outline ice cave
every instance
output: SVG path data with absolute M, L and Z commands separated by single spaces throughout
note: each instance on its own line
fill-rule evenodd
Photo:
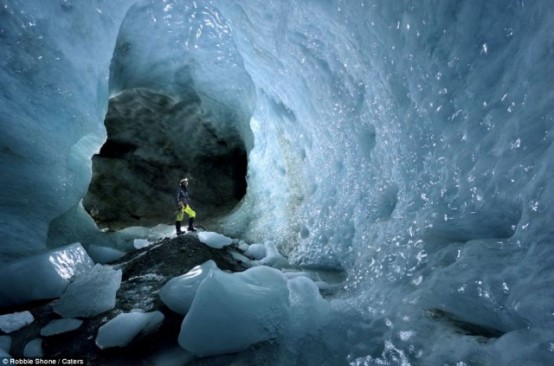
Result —
M 277 261 L 258 261 L 262 265 L 236 277 L 212 268 L 196 294 L 205 301 L 222 292 L 221 304 L 241 291 L 241 284 L 261 289 L 258 294 L 235 299 L 235 311 L 250 301 L 267 301 L 272 311 L 257 306 L 256 316 L 264 318 L 242 334 L 267 334 L 262 345 L 228 346 L 235 334 L 222 334 L 221 352 L 238 352 L 235 365 L 554 365 L 554 207 L 554 128 L 554 8 L 549 0 L 497 0 L 485 1 L 397 0 L 117 0 L 0 0 L 0 265 L 0 305 L 25 289 L 40 268 L 29 257 L 47 261 L 50 251 L 67 247 L 55 265 L 63 280 L 43 284 L 60 296 L 79 283 L 70 276 L 97 271 L 117 285 L 122 275 L 115 269 L 101 268 L 88 257 L 96 246 L 126 253 L 140 240 L 154 240 L 173 233 L 174 190 L 182 176 L 189 176 L 198 223 L 223 236 L 252 244 L 249 251 L 268 250 Z M 281 272 L 284 266 L 345 275 L 338 289 L 324 296 L 315 282 Z M 213 355 L 203 339 L 191 332 L 178 339 L 201 357 Z M 119 316 L 111 321 L 138 318 L 149 329 L 164 321 L 161 314 Z M 107 323 L 102 329 L 102 345 L 117 344 Z M 185 320 L 183 327 L 209 328 L 203 320 Z M 33 354 L 38 341 L 27 346 L 27 356 Z M 10 350 L 0 347 L 0 358 Z

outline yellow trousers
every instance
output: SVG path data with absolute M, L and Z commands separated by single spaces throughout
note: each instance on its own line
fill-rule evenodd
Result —
M 182 221 L 184 217 L 184 213 L 188 213 L 186 214 L 190 217 L 188 218 L 195 218 L 196 214 L 194 210 L 193 211 L 190 205 L 185 205 L 182 209 L 178 211 L 176 218 L 176 221 Z

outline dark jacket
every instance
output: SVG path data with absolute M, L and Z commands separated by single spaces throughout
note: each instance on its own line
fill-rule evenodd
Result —
M 176 204 L 183 203 L 184 205 L 188 205 L 190 201 L 189 191 L 188 191 L 187 187 L 181 186 L 179 186 L 178 190 L 177 188 L 176 200 Z

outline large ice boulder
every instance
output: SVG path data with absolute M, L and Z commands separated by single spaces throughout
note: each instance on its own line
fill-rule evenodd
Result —
M 140 312 L 123 313 L 117 316 L 99 328 L 98 334 L 96 340 L 97 346 L 101 349 L 113 347 L 123 347 L 127 345 L 132 341 L 143 337 L 157 330 L 164 320 L 164 315 L 158 311 L 144 313 Z
M 122 274 L 121 270 L 114 270 L 109 266 L 97 264 L 88 272 L 77 277 L 68 287 L 57 303 L 53 306 L 53 310 L 64 318 L 81 317 L 92 317 L 112 309 L 115 305 L 116 299 L 116 295 L 121 283 Z
M 37 300 L 52 299 L 61 296 L 73 277 L 87 272 L 95 265 L 80 243 L 75 243 L 23 259 L 9 264 L 0 269 L 0 308 L 15 305 L 22 304 Z
M 188 311 L 192 303 L 198 287 L 203 280 L 214 270 L 218 270 L 216 263 L 212 259 L 202 264 L 193 268 L 185 274 L 171 279 L 160 289 L 159 294 L 161 299 L 165 304 L 169 308 L 173 311 L 184 316 Z
M 195 355 L 200 356 L 216 355 L 241 351 L 256 343 L 276 338 L 281 334 L 289 316 L 289 293 L 286 279 L 280 271 L 269 267 L 260 266 L 249 269 L 244 272 L 231 274 L 220 271 L 213 271 L 203 280 L 198 289 L 192 305 L 183 322 L 178 340 L 181 347 Z

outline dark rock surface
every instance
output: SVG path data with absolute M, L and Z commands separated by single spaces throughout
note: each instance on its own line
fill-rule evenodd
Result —
M 131 226 L 154 226 L 161 222 L 169 223 L 173 220 L 174 200 L 179 181 L 186 176 L 190 179 L 191 202 L 192 208 L 201 209 L 201 217 L 213 217 L 224 207 L 234 208 L 246 192 L 247 156 L 246 149 L 239 133 L 230 121 L 220 122 L 219 118 L 207 112 L 196 91 L 190 86 L 184 86 L 177 97 L 173 93 L 142 89 L 127 89 L 111 99 L 105 121 L 107 140 L 98 154 L 92 157 L 92 177 L 88 191 L 83 200 L 83 206 L 100 228 L 116 230 Z

